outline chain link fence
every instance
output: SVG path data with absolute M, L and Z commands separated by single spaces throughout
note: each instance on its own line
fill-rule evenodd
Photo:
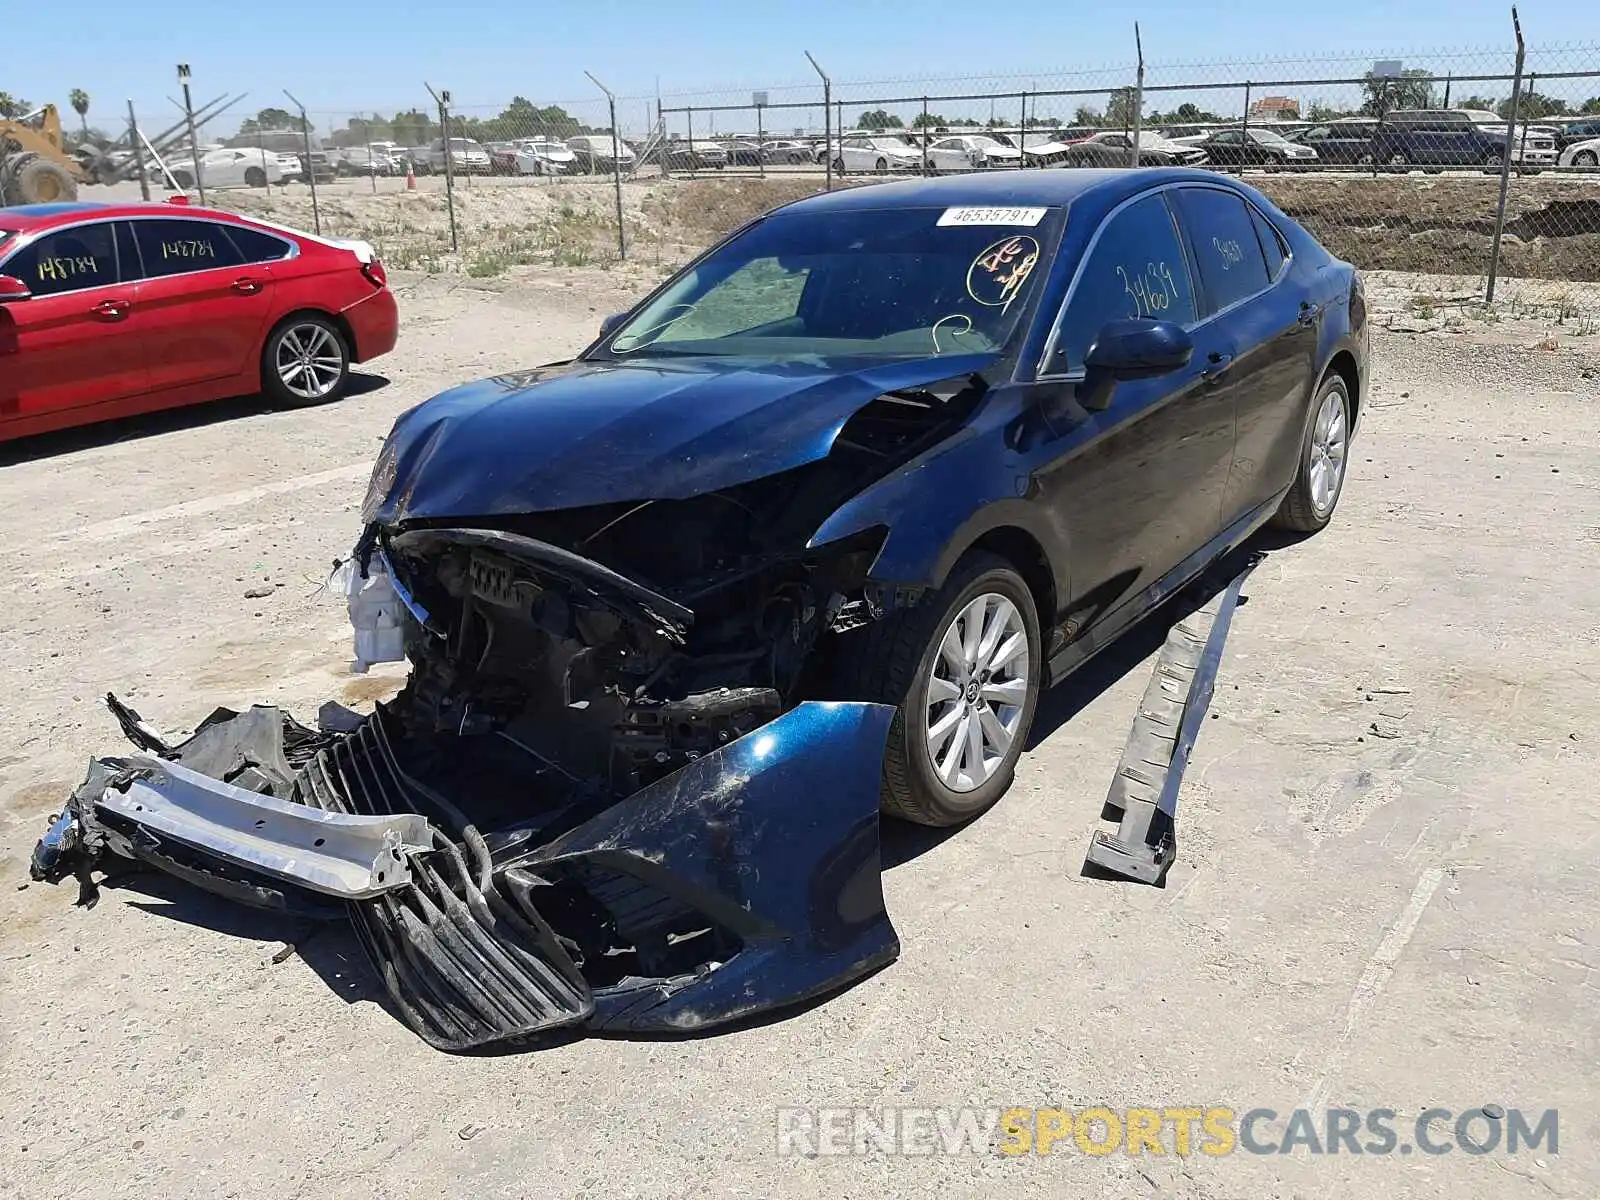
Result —
M 1025 168 L 1187 164 L 1241 176 L 1363 271 L 1403 273 L 1422 299 L 1550 305 L 1560 319 L 1600 318 L 1600 44 L 1522 48 L 1519 39 L 1494 49 L 1194 63 L 1130 62 L 1068 73 L 863 81 L 832 81 L 812 59 L 813 76 L 764 87 L 615 97 L 596 81 L 594 95 L 556 102 L 516 96 L 502 103 L 453 103 L 449 92 L 427 88 L 411 106 L 302 113 L 309 137 L 289 110 L 267 110 L 248 120 L 227 144 L 304 161 L 297 182 L 222 202 L 376 241 L 394 266 L 491 273 L 519 263 L 598 264 L 639 252 L 671 262 L 662 207 L 700 216 L 692 232 L 705 240 L 726 230 L 692 202 L 662 201 L 663 181 L 765 180 L 734 208 L 738 215 L 815 190 L 900 176 Z

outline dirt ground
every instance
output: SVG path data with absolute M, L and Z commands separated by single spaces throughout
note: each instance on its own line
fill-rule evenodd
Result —
M 324 699 L 366 706 L 396 680 L 351 676 L 344 608 L 317 591 L 332 559 L 350 546 L 371 458 L 395 414 L 451 383 L 569 353 L 657 275 L 649 263 L 625 270 L 514 268 L 494 278 L 398 273 L 403 342 L 339 405 L 282 413 L 242 400 L 0 448 L 0 651 L 6 664 L 0 733 L 0 1195 L 26 1200 L 257 1197 L 1100 1197 L 1591 1197 L 1599 1193 L 1600 824 L 1591 789 L 1600 767 L 1600 338 L 1530 309 L 1471 316 L 1444 279 L 1375 280 L 1377 374 L 1338 518 L 1322 536 L 1273 551 L 1250 582 L 1182 796 L 1179 860 L 1164 891 L 1083 877 L 1082 858 L 1146 677 L 1144 639 L 1050 697 L 1012 793 L 972 826 L 935 838 L 886 829 L 884 891 L 904 947 L 900 961 L 824 1005 L 732 1033 L 684 1041 L 585 1040 L 532 1054 L 454 1058 L 431 1051 L 378 1003 L 380 991 L 346 930 L 264 918 L 152 878 L 108 892 L 92 912 L 72 907 L 74 888 L 26 884 L 28 852 L 90 756 L 124 746 L 99 698 L 113 688 L 163 729 L 186 730 L 216 706 L 273 701 L 309 718 Z M 1560 1109 L 1559 1153 L 1432 1157 L 1107 1155 L 796 1158 L 775 1153 L 775 1111 L 784 1106 L 1218 1105 L 1388 1107 L 1409 1121 L 1426 1107 Z

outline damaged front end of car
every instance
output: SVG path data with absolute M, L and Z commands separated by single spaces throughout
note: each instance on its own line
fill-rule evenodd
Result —
M 349 915 L 397 1013 L 432 1046 L 458 1051 L 570 1029 L 649 1033 L 703 1030 L 805 1001 L 855 982 L 899 954 L 880 885 L 878 792 L 893 707 L 840 698 L 830 684 L 838 645 L 850 632 L 919 597 L 917 590 L 874 582 L 870 570 L 888 531 L 877 526 L 818 547 L 811 535 L 842 502 L 949 433 L 982 393 L 979 383 L 958 379 L 940 395 L 912 390 L 861 405 L 822 458 L 695 495 L 468 517 L 415 503 L 415 481 L 380 457 L 361 539 L 344 570 L 360 671 L 371 662 L 408 660 L 411 672 L 396 698 L 312 730 L 269 707 L 213 714 L 188 741 L 172 745 L 112 698 L 110 706 L 140 754 L 98 760 L 34 853 L 35 879 L 74 879 L 92 900 L 95 873 L 138 862 L 240 902 L 310 916 Z

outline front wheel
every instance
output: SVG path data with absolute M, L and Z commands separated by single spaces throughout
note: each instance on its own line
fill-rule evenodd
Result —
M 883 812 L 918 824 L 941 827 L 968 821 L 993 805 L 1010 786 L 1033 720 L 1043 669 L 1038 613 L 1028 586 L 1009 561 L 984 552 L 970 552 L 956 566 L 940 590 L 916 606 L 883 619 L 840 642 L 849 696 L 898 706 L 886 746 L 880 800 Z
M 1353 414 L 1351 397 L 1345 380 L 1334 373 L 1324 380 L 1311 407 L 1311 419 L 1305 435 L 1295 481 L 1271 522 L 1278 528 L 1307 533 L 1318 532 L 1329 523 L 1340 497 L 1345 476 Z
M 172 180 L 176 185 L 179 190 L 186 191 L 191 190 L 194 186 L 194 178 L 189 172 L 182 170 L 177 170 L 172 173 Z
M 888 170 L 888 163 L 885 158 L 879 157 L 875 163 L 875 170 L 879 173 L 886 173 Z
M 1592 168 L 1600 165 L 1600 154 L 1593 152 L 1585 151 L 1576 153 L 1572 160 L 1572 165 L 1576 167 L 1585 167 Z
M 264 346 L 262 360 L 262 388 L 275 402 L 292 407 L 304 407 L 337 399 L 345 392 L 349 376 L 349 351 L 339 330 L 325 317 L 308 313 L 291 317 L 274 329 Z
M 834 174 L 841 177 L 845 175 L 845 167 L 842 158 L 836 158 L 831 166 Z

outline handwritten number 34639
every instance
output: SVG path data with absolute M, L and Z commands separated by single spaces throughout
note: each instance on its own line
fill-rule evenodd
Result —
M 1159 263 L 1146 263 L 1146 271 L 1132 275 L 1120 265 L 1115 268 L 1125 294 L 1132 301 L 1132 310 L 1129 315 L 1133 318 L 1150 318 L 1169 309 L 1177 293 L 1177 286 L 1169 267 L 1165 262 Z

